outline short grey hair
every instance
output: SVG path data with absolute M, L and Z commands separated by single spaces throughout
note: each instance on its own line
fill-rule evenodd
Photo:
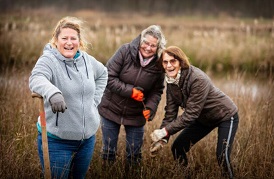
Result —
M 161 32 L 161 27 L 158 25 L 152 25 L 142 31 L 141 36 L 140 44 L 141 43 L 143 43 L 146 37 L 146 35 L 150 35 L 159 40 L 156 41 L 158 42 L 157 47 L 157 53 L 156 51 L 158 58 L 161 56 L 162 52 L 165 48 L 166 44 L 167 43 L 164 35 L 162 31 Z

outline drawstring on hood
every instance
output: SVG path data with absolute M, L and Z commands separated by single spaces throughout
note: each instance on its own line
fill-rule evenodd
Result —
M 49 53 L 53 54 L 56 58 L 60 60 L 64 63 L 66 70 L 66 72 L 70 80 L 72 80 L 71 76 L 70 76 L 68 68 L 69 64 L 68 65 L 68 60 L 72 60 L 65 57 L 55 48 L 54 48 L 49 44 L 47 44 L 44 48 L 44 53 Z M 89 77 L 87 65 L 86 61 L 84 57 L 80 51 L 77 51 L 77 52 L 74 57 L 73 60 L 74 58 L 74 65 L 77 71 L 78 71 L 76 64 L 76 59 L 80 58 L 82 57 L 84 61 L 87 77 L 88 80 L 89 78 Z
M 70 79 L 71 80 L 72 80 L 70 76 L 67 68 L 67 65 L 64 59 L 63 62 L 64 62 L 67 74 Z
M 89 78 L 89 76 L 86 62 L 85 58 L 83 57 L 86 71 L 87 77 L 88 80 Z M 67 69 L 67 64 L 65 60 L 62 61 L 64 62 L 67 74 L 70 79 L 71 80 L 72 80 L 69 74 L 68 67 Z M 76 64 L 75 65 L 75 66 L 78 72 L 78 70 Z

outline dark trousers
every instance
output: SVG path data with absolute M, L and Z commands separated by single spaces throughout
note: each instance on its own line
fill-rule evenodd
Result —
M 172 152 L 175 160 L 177 160 L 181 163 L 186 166 L 188 162 L 186 154 L 190 149 L 191 147 L 217 127 L 218 127 L 218 137 L 217 148 L 216 152 L 218 163 L 223 168 L 223 173 L 227 173 L 231 178 L 233 177 L 232 168 L 230 164 L 230 155 L 234 139 L 238 126 L 239 120 L 237 112 L 235 115 L 228 120 L 220 123 L 218 125 L 210 127 L 203 125 L 199 122 L 195 122 L 185 128 L 178 136 L 175 140 L 172 146 Z

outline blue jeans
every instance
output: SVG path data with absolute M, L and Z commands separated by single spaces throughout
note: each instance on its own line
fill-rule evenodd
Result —
M 51 173 L 51 178 L 69 178 L 69 175 L 73 176 L 73 178 L 84 178 L 88 170 L 94 149 L 95 143 L 95 135 L 88 139 L 76 141 L 77 140 L 65 140 L 55 139 L 48 136 L 48 143 L 50 163 Z M 37 141 L 38 145 L 38 150 L 39 156 L 43 171 L 44 171 L 44 167 L 42 147 L 42 138 L 41 133 L 38 133 Z
M 111 161 L 115 161 L 116 157 L 117 149 L 117 145 L 119 133 L 121 125 L 109 120 L 102 117 L 101 118 L 101 125 L 103 141 L 102 142 L 103 146 L 102 147 L 102 152 L 101 157 L 105 160 Z M 131 165 L 132 164 L 136 164 L 140 162 L 142 157 L 141 154 L 141 149 L 143 144 L 144 126 L 140 127 L 130 126 L 124 126 L 126 134 L 126 155 L 127 163 Z

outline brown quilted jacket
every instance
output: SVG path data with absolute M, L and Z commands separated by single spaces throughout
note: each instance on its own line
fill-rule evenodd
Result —
M 181 75 L 180 81 L 178 86 L 174 84 L 167 84 L 167 92 L 166 90 L 167 100 L 165 110 L 165 117 L 162 123 L 161 128 L 165 127 L 169 135 L 175 134 L 176 133 L 184 128 L 195 120 L 207 126 L 213 126 L 217 124 L 222 121 L 229 120 L 238 110 L 237 106 L 233 102 L 230 98 L 216 87 L 213 84 L 207 75 L 203 71 L 191 65 L 189 69 L 182 70 Z M 179 107 L 182 107 L 184 111 L 181 115 L 178 116 L 178 111 Z

